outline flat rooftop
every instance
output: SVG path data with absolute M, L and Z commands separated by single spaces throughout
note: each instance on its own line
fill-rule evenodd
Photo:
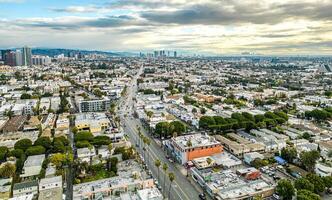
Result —
M 198 134 L 187 135 L 175 137 L 174 136 L 171 140 L 183 149 L 186 149 L 199 147 L 215 145 L 219 145 L 220 143 L 215 138 L 208 135 L 197 133 Z

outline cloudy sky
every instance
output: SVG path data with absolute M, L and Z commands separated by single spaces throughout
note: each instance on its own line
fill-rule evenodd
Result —
M 332 0 L 0 0 L 0 48 L 8 48 L 26 45 L 34 47 L 67 48 L 74 48 L 119 51 L 151 51 L 155 49 L 175 50 L 188 52 L 222 54 L 237 54 L 243 52 L 251 52 L 274 55 L 283 54 L 309 54 L 332 55 Z

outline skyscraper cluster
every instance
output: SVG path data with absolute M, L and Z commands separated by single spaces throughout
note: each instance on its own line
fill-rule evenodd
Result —
M 31 48 L 30 48 L 26 46 L 21 49 L 11 50 L 9 49 L 0 51 L 0 61 L 3 61 L 5 65 L 14 66 L 24 66 L 39 65 L 43 65 L 50 64 L 52 59 L 48 56 L 32 55 L 32 53 Z
M 140 53 L 140 57 L 146 57 L 144 56 L 151 58 L 159 58 L 157 59 L 163 58 L 167 58 L 165 57 L 171 58 L 171 57 L 175 58 L 177 57 L 177 53 L 176 51 L 172 51 L 158 50 L 160 51 L 155 51 L 152 53 L 146 53 L 146 56 L 144 53 Z
M 4 63 L 5 65 L 14 66 L 28 66 L 32 65 L 32 55 L 31 48 L 25 46 L 21 49 L 11 50 L 9 49 L 5 50 L 1 50 L 1 59 Z

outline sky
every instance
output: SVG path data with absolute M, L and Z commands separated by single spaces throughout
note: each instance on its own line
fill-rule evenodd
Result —
M 84 49 L 89 50 L 146 52 L 156 50 L 174 50 L 199 54 L 223 55 L 236 54 L 243 52 L 249 52 L 266 55 L 332 55 L 332 0 L 0 0 L 0 48 L 7 48 L 20 47 L 26 45 L 34 47 Z

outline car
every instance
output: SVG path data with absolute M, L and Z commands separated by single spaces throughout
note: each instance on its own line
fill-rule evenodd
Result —
M 167 159 L 169 160 L 169 162 L 173 163 L 174 162 L 171 158 Z
M 206 200 L 206 195 L 204 193 L 200 193 L 202 194 L 199 194 L 199 199 L 204 200 Z

